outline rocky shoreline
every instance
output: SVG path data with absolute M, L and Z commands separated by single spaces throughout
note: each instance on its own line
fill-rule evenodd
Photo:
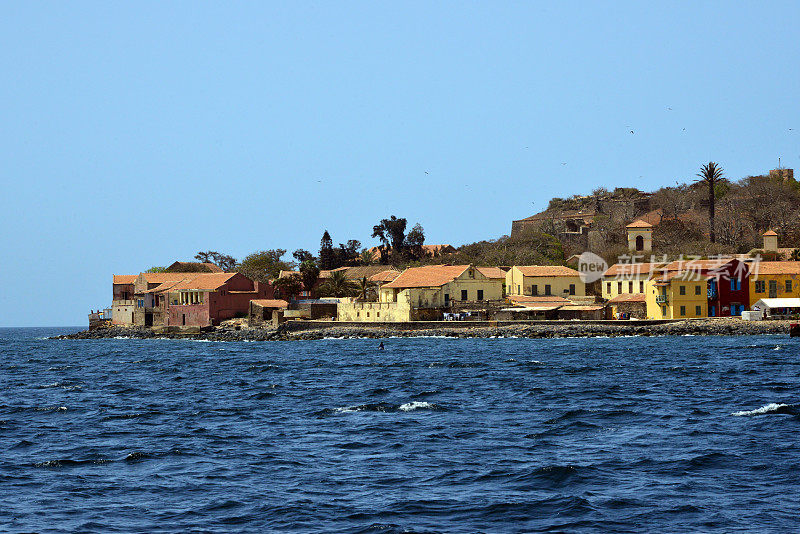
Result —
M 338 326 L 332 323 L 309 329 L 293 329 L 285 324 L 279 327 L 239 328 L 217 327 L 211 330 L 193 334 L 156 332 L 149 328 L 112 326 L 54 337 L 50 339 L 96 339 L 119 338 L 142 339 L 189 339 L 215 341 L 316 340 L 327 338 L 362 338 L 417 337 L 485 338 L 500 337 L 541 338 L 643 336 L 718 335 L 746 335 L 789 334 L 789 321 L 744 321 L 736 319 L 699 319 L 657 324 L 638 325 L 634 322 L 600 323 L 560 322 L 498 326 L 480 325 L 454 328 L 443 324 L 434 328 L 414 329 L 404 329 L 398 326 Z

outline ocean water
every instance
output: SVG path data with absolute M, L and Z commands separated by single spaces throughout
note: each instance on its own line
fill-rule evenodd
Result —
M 800 527 L 800 342 L 784 336 L 736 337 L 681 337 L 535 340 L 519 339 L 386 339 L 382 352 L 376 340 L 230 343 L 165 340 L 48 340 L 43 337 L 66 330 L 0 329 L 0 531 L 52 532 L 553 532 L 791 532 Z

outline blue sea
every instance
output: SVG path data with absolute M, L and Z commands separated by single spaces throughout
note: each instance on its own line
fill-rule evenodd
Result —
M 788 532 L 800 530 L 800 342 L 784 336 L 556 339 L 552 340 L 501 339 L 387 338 L 381 351 L 375 339 L 234 343 L 169 340 L 49 340 L 45 337 L 75 329 L 0 329 L 0 530 L 16 532 L 249 532 Z

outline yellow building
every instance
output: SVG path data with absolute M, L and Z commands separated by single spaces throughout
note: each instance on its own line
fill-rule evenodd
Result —
M 683 271 L 656 272 L 645 284 L 647 319 L 674 319 L 707 317 L 708 309 L 708 277 L 691 270 L 681 270 Z
M 566 266 L 514 266 L 506 274 L 506 291 L 509 296 L 519 295 L 532 296 L 542 295 L 547 296 L 551 295 L 569 298 L 571 296 L 586 296 L 585 283 L 581 281 L 579 272 Z
M 471 265 L 434 265 L 407 269 L 394 279 L 379 286 L 379 302 L 359 302 L 339 304 L 337 318 L 341 321 L 405 321 L 442 319 L 443 308 L 466 303 L 476 303 L 492 301 L 501 301 L 503 297 L 503 279 L 496 277 L 490 278 L 483 274 L 482 270 Z M 487 271 L 491 275 L 495 273 Z
M 619 263 L 613 265 L 605 271 L 601 280 L 601 294 L 603 299 L 610 300 L 623 295 L 629 294 L 633 295 L 638 294 L 645 294 L 646 284 L 649 279 L 661 264 L 655 263 Z
M 750 305 L 764 298 L 793 298 L 800 297 L 800 262 L 790 261 L 762 261 L 760 262 L 753 262 L 750 268 L 749 289 L 749 299 Z

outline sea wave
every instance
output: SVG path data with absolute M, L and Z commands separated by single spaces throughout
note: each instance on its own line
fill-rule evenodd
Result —
M 746 416 L 761 415 L 771 413 L 796 415 L 797 413 L 795 409 L 791 405 L 775 403 L 771 403 L 757 409 L 751 410 L 734 412 L 730 415 L 737 416 Z

